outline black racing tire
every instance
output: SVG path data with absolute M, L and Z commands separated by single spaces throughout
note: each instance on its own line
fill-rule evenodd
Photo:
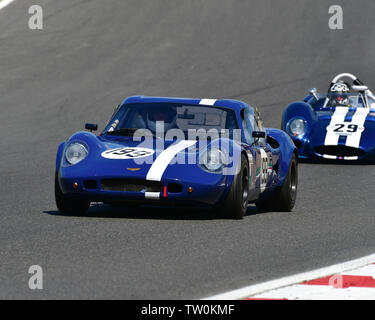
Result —
M 295 154 L 293 153 L 290 163 L 289 170 L 283 185 L 278 196 L 276 204 L 276 208 L 278 211 L 289 212 L 294 208 L 297 196 L 298 184 L 298 167 L 297 158 Z
M 235 176 L 230 189 L 225 199 L 221 205 L 219 209 L 221 217 L 229 219 L 242 219 L 246 213 L 248 207 L 249 191 L 249 164 L 246 156 L 242 154 L 240 163 L 237 165 L 240 167 L 238 172 Z
M 57 173 L 56 171 L 55 178 L 55 199 L 56 205 L 58 209 L 62 214 L 77 215 L 82 215 L 86 214 L 87 211 L 90 206 L 90 202 L 89 201 L 79 200 L 67 199 L 65 195 L 63 194 L 59 184 L 58 179 Z
M 291 212 L 295 205 L 297 195 L 298 183 L 298 167 L 297 158 L 295 154 L 293 153 L 290 163 L 287 175 L 284 182 L 282 187 L 267 195 L 262 197 L 255 202 L 256 206 L 259 212 L 276 211 L 287 212 Z

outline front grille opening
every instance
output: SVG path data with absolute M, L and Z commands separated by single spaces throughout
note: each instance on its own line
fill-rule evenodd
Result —
M 101 186 L 102 190 L 109 191 L 133 192 L 162 192 L 163 187 L 161 182 L 155 181 L 151 181 L 132 179 L 103 179 L 101 182 Z
M 323 155 L 327 155 L 341 157 L 361 157 L 365 154 L 364 150 L 356 148 L 344 146 L 319 146 L 314 149 L 317 154 Z
M 297 149 L 300 149 L 302 146 L 302 141 L 298 140 L 294 140 L 294 143 Z
M 97 184 L 96 180 L 84 180 L 83 184 L 85 189 L 91 189 L 89 190 L 96 189 L 97 189 Z
M 178 183 L 169 183 L 167 187 L 168 189 L 168 193 L 181 193 L 182 191 L 182 185 Z

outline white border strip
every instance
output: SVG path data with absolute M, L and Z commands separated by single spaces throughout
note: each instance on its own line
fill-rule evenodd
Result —
M 15 0 L 2 0 L 2 1 L 0 0 L 0 10 L 4 8 L 14 1 Z
M 368 256 L 354 260 L 342 263 L 319 269 L 286 277 L 262 283 L 245 287 L 235 290 L 205 298 L 201 300 L 231 300 L 242 299 L 262 293 L 271 290 L 299 283 L 306 281 L 328 276 L 347 271 L 371 264 L 375 262 L 375 254 L 373 254 Z
M 160 192 L 145 192 L 145 199 L 150 199 L 159 200 L 160 198 Z
M 213 106 L 217 100 L 218 99 L 202 99 L 199 104 L 202 105 L 206 105 Z

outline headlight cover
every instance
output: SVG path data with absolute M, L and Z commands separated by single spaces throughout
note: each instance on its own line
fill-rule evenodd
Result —
M 65 158 L 68 164 L 70 165 L 74 165 L 80 162 L 86 158 L 88 154 L 88 146 L 81 142 L 73 142 L 68 145 L 68 146 L 65 151 Z
M 292 120 L 291 120 L 288 126 L 290 131 L 293 136 L 300 136 L 304 134 L 306 129 L 306 124 L 304 119 L 300 118 L 296 118 Z
M 227 162 L 227 158 L 225 154 L 220 150 L 216 148 L 212 148 L 208 150 L 207 150 L 201 155 L 200 159 L 200 163 L 203 168 L 211 172 L 220 172 L 223 167 Z

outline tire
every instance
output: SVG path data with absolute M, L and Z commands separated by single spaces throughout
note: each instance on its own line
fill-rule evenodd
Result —
M 55 178 L 55 199 L 56 205 L 59 211 L 63 214 L 67 214 L 84 215 L 87 211 L 90 205 L 90 201 L 67 199 L 62 192 L 58 181 L 57 173 L 56 171 Z
M 239 164 L 240 168 L 239 172 L 235 175 L 229 192 L 221 206 L 220 209 L 221 216 L 228 219 L 242 219 L 247 211 L 249 194 L 249 165 L 246 156 L 242 155 L 241 160 Z
M 295 154 L 293 154 L 290 163 L 287 175 L 284 182 L 282 187 L 274 192 L 267 196 L 261 197 L 256 203 L 258 211 L 262 212 L 273 211 L 290 212 L 294 208 L 296 200 L 298 185 L 298 169 L 297 158 Z
M 288 172 L 287 176 L 281 189 L 276 203 L 276 208 L 278 211 L 289 212 L 294 208 L 296 200 L 297 195 L 298 183 L 298 169 L 297 158 L 295 154 L 293 153 Z

